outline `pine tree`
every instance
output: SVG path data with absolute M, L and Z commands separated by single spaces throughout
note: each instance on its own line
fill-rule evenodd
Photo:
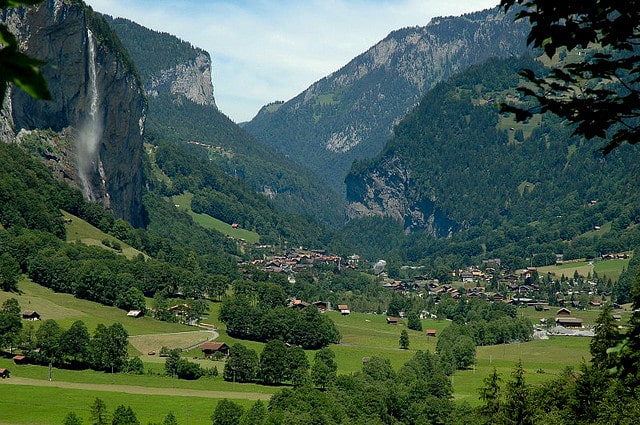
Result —
M 399 343 L 401 349 L 408 349 L 410 344 L 408 332 L 404 329 L 401 331 Z
M 592 356 L 592 362 L 595 367 L 607 369 L 615 367 L 617 357 L 613 354 L 608 354 L 607 350 L 616 346 L 619 341 L 620 337 L 617 326 L 612 314 L 612 305 L 606 302 L 595 321 L 594 330 L 595 334 L 590 343 L 590 352 Z

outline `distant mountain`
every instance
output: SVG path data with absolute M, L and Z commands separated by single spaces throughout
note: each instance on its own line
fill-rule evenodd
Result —
M 106 21 L 125 43 L 128 51 L 136 60 L 136 65 L 141 76 L 148 96 L 155 97 L 161 94 L 172 94 L 181 95 L 197 104 L 215 106 L 214 92 L 211 77 L 211 59 L 208 53 L 170 34 L 154 31 L 140 25 L 130 20 L 103 15 Z
M 637 147 L 624 146 L 605 157 L 594 153 L 599 146 L 594 142 L 570 136 L 572 129 L 553 115 L 538 116 L 526 123 L 516 123 L 511 116 L 499 114 L 496 104 L 504 101 L 525 102 L 515 90 L 519 81 L 518 69 L 525 68 L 541 70 L 542 65 L 527 57 L 517 59 L 493 60 L 474 66 L 438 85 L 423 97 L 420 103 L 395 129 L 395 136 L 375 159 L 355 164 L 347 178 L 348 214 L 353 219 L 370 216 L 391 217 L 409 232 L 426 232 L 434 236 L 462 235 L 476 242 L 455 252 L 462 253 L 468 249 L 476 255 L 514 248 L 509 244 L 516 241 L 520 258 L 538 253 L 564 253 L 567 258 L 631 249 L 639 244 L 640 196 L 636 190 L 640 173 Z M 611 231 L 592 234 L 592 239 L 576 239 L 580 234 L 602 228 L 610 224 Z
M 244 128 L 262 142 L 285 154 L 296 162 L 307 166 L 343 194 L 344 179 L 353 161 L 372 157 L 378 153 L 391 136 L 392 127 L 414 107 L 425 93 L 437 83 L 470 66 L 491 57 L 517 56 L 526 50 L 527 25 L 512 22 L 514 17 L 493 9 L 457 17 L 435 18 L 425 27 L 405 28 L 394 32 L 339 70 L 315 83 L 296 97 L 286 102 L 267 105 Z
M 139 70 L 147 92 L 149 105 L 146 122 L 146 134 L 150 141 L 159 140 L 170 141 L 208 158 L 212 163 L 217 165 L 230 176 L 242 178 L 256 192 L 268 197 L 279 210 L 312 218 L 321 222 L 335 224 L 344 222 L 344 202 L 340 196 L 302 166 L 297 164 L 271 148 L 259 143 L 216 108 L 212 95 L 211 102 L 200 101 L 206 98 L 184 89 L 191 87 L 202 87 L 196 93 L 209 92 L 206 82 L 211 86 L 211 63 L 207 53 L 171 35 L 150 30 L 128 20 L 107 18 L 130 53 Z

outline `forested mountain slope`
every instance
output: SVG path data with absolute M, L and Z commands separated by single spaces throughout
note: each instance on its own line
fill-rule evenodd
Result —
M 149 105 L 146 123 L 146 135 L 154 143 L 161 140 L 172 142 L 183 148 L 190 142 L 191 151 L 207 158 L 231 176 L 241 178 L 257 192 L 266 195 L 279 210 L 315 218 L 328 223 L 336 224 L 344 221 L 343 202 L 334 192 L 323 184 L 306 169 L 258 142 L 217 109 L 214 102 L 200 102 L 201 96 L 193 96 L 180 88 L 184 86 L 204 86 L 204 80 L 211 78 L 211 66 L 208 54 L 173 36 L 153 31 L 127 20 L 107 18 L 129 51 L 141 74 L 148 96 Z M 168 51 L 156 55 L 159 46 L 163 46 Z
M 524 258 L 537 254 L 565 253 L 565 258 L 589 257 L 600 253 L 632 249 L 640 243 L 637 225 L 640 221 L 640 198 L 637 191 L 640 168 L 638 147 L 625 146 L 604 157 L 596 153 L 598 145 L 570 136 L 572 130 L 552 115 L 538 116 L 524 124 L 516 124 L 510 116 L 499 114 L 496 104 L 509 99 L 517 103 L 520 97 L 514 89 L 519 81 L 518 70 L 522 68 L 541 68 L 539 64 L 526 57 L 521 59 L 492 60 L 472 68 L 437 86 L 424 97 L 417 108 L 396 127 L 395 136 L 375 159 L 355 164 L 347 178 L 349 217 L 378 216 L 391 218 L 407 231 L 442 236 L 455 235 L 448 243 L 450 250 L 469 256 L 511 254 Z M 602 228 L 608 222 L 612 230 L 578 238 L 586 232 Z M 465 244 L 453 249 L 460 240 Z
M 286 154 L 295 161 L 308 167 L 343 194 L 344 179 L 353 161 L 375 156 L 391 136 L 392 127 L 414 107 L 425 93 L 438 82 L 472 65 L 488 58 L 518 55 L 525 50 L 526 25 L 513 23 L 513 16 L 506 16 L 496 9 L 478 12 L 458 17 L 435 18 L 426 26 L 397 30 L 337 71 L 315 83 L 296 97 L 286 102 L 267 105 L 244 127 L 260 141 Z

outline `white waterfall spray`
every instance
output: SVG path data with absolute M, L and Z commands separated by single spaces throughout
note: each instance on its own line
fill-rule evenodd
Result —
M 99 94 L 97 84 L 97 71 L 96 48 L 94 37 L 92 32 L 88 29 L 87 32 L 88 54 L 87 62 L 88 66 L 88 77 L 87 98 L 89 109 L 88 113 L 84 118 L 79 128 L 77 152 L 78 170 L 78 175 L 82 190 L 86 198 L 90 200 L 95 200 L 91 182 L 91 176 L 96 170 L 98 166 L 98 149 L 102 132 L 102 115 L 99 108 Z

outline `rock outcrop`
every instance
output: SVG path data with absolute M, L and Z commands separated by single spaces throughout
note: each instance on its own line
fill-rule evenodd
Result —
M 21 130 L 50 129 L 72 139 L 71 148 L 76 159 L 75 170 L 69 170 L 64 174 L 75 177 L 75 183 L 83 192 L 86 198 L 100 202 L 113 211 L 115 215 L 137 226 L 143 225 L 142 191 L 143 187 L 142 164 L 144 127 L 146 103 L 141 85 L 126 52 L 106 23 L 88 7 L 69 0 L 48 0 L 34 7 L 5 10 L 0 17 L 16 34 L 24 52 L 47 63 L 43 71 L 54 101 L 34 100 L 21 90 L 12 90 L 5 113 L 16 136 Z
M 174 67 L 160 71 L 156 74 L 151 76 L 145 84 L 147 94 L 150 96 L 156 96 L 161 93 L 166 93 L 176 95 L 181 95 L 199 105 L 207 105 L 216 107 L 211 79 L 211 60 L 209 54 L 203 51 L 199 51 L 196 57 Z
M 457 225 L 446 217 L 436 206 L 435 199 L 424 198 L 415 188 L 411 173 L 402 159 L 397 156 L 393 155 L 381 160 L 374 169 L 369 169 L 367 173 L 362 175 L 350 174 L 347 178 L 347 198 L 349 202 L 347 208 L 347 216 L 351 219 L 374 215 L 390 217 L 396 221 L 402 223 L 407 232 L 420 228 L 437 237 L 444 237 L 449 236 L 457 230 Z

